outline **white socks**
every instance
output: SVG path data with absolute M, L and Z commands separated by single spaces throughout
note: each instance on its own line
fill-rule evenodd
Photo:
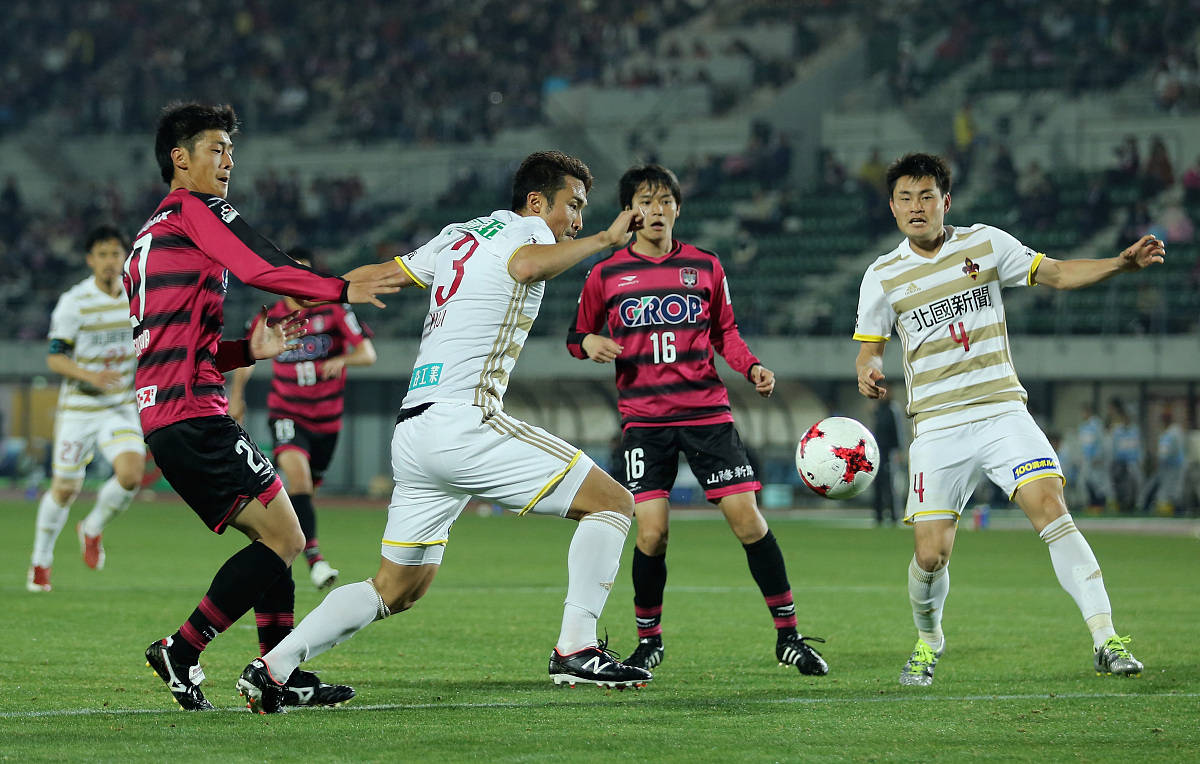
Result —
M 631 524 L 631 519 L 616 511 L 602 511 L 587 515 L 580 520 L 568 551 L 568 586 L 560 635 L 556 646 L 560 654 L 567 655 L 597 644 L 596 625 L 615 580 L 622 549 Z
M 1089 545 L 1076 527 L 1070 514 L 1066 514 L 1047 525 L 1038 536 L 1047 543 L 1053 567 L 1061 586 L 1075 601 L 1092 634 L 1094 646 L 1098 647 L 1116 633 L 1112 625 L 1111 606 L 1104 585 L 1100 567 Z
M 51 491 L 47 490 L 43 495 L 38 506 L 33 553 L 31 559 L 31 564 L 41 567 L 50 567 L 53 562 L 53 550 L 56 541 L 67 521 L 69 513 L 69 506 L 59 506 L 55 501 Z
M 94 508 L 82 521 L 82 529 L 85 535 L 92 536 L 100 536 L 107 524 L 117 515 L 126 510 L 137 492 L 137 488 L 128 491 L 121 487 L 115 476 L 108 479 L 99 490 Z
M 941 625 L 944 605 L 949 591 L 949 582 L 948 565 L 936 571 L 928 572 L 920 568 L 914 555 L 908 570 L 908 589 L 912 606 L 914 623 L 922 639 L 936 652 L 942 650 L 944 637 Z
M 330 592 L 320 604 L 312 611 L 273 649 L 263 658 L 272 677 L 281 684 L 285 683 L 299 664 L 316 656 L 343 642 L 374 621 L 383 619 L 391 614 L 370 579 L 339 587 Z

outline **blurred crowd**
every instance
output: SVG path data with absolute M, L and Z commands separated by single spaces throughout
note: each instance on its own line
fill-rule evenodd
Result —
M 590 82 L 637 88 L 670 77 L 671 68 L 631 69 L 623 64 L 632 54 L 655 49 L 660 35 L 706 8 L 707 3 L 667 0 L 652 6 L 630 0 L 583 0 L 570 8 L 544 0 L 435 0 L 414 5 L 371 0 L 352 3 L 320 3 L 302 0 L 250 0 L 215 13 L 200 0 L 153 4 L 134 0 L 91 0 L 81 3 L 48 0 L 11 0 L 0 15 L 0 38 L 9 44 L 0 73 L 0 132 L 25 126 L 38 115 L 55 130 L 85 134 L 147 129 L 163 103 L 182 97 L 218 102 L 232 100 L 245 120 L 260 131 L 310 129 L 325 137 L 448 143 L 488 137 L 502 128 L 538 122 L 544 93 L 557 87 Z M 736 40 L 725 53 L 750 59 L 756 82 L 779 83 L 791 77 L 790 59 L 770 59 L 757 53 L 751 41 Z M 702 48 L 675 53 L 704 57 L 716 52 Z
M 1172 406 L 1159 404 L 1157 417 L 1145 420 L 1150 432 L 1145 436 L 1129 405 L 1119 397 L 1112 397 L 1107 403 L 1104 415 L 1089 403 L 1082 407 L 1082 417 L 1076 433 L 1058 446 L 1072 505 L 1086 507 L 1089 513 L 1154 514 L 1165 516 L 1189 513 L 1196 509 L 1200 479 L 1189 444 L 1190 434 Z

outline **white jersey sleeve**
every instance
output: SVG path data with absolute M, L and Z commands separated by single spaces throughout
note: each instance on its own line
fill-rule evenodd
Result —
M 992 227 L 989 232 L 996 259 L 996 265 L 1000 282 L 1003 287 L 1027 286 L 1035 284 L 1033 276 L 1044 255 L 1024 245 L 1009 233 Z
M 888 340 L 897 319 L 897 315 L 883 288 L 877 269 L 873 266 L 866 271 L 861 284 L 853 341 L 876 342 Z
M 48 339 L 57 339 L 66 341 L 73 347 L 77 341 L 82 318 L 79 305 L 73 291 L 68 291 L 60 296 L 52 312 L 48 335 Z
M 453 238 L 457 231 L 453 226 L 447 226 L 439 234 L 416 250 L 407 254 L 396 257 L 395 260 L 419 288 L 426 289 L 433 280 L 438 254 L 447 247 L 453 244 Z

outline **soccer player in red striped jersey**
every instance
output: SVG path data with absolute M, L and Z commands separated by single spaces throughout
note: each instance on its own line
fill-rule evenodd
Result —
M 305 544 L 293 507 L 271 464 L 228 413 L 222 373 L 279 354 L 303 332 L 294 316 L 273 324 L 264 321 L 246 340 L 222 341 L 223 305 L 229 270 L 246 284 L 311 302 L 369 302 L 383 307 L 376 295 L 397 292 L 401 270 L 395 263 L 363 266 L 338 279 L 297 264 L 251 228 L 225 199 L 231 174 L 236 115 L 230 106 L 171 104 L 161 113 L 154 151 L 169 192 L 137 235 L 123 271 L 136 352 L 135 397 L 146 442 L 167 480 L 210 529 L 219 534 L 231 525 L 252 541 L 223 564 L 196 609 L 172 636 L 154 642 L 146 651 L 146 659 L 185 710 L 212 710 L 199 687 L 204 678 L 198 658 L 209 642 L 251 609 L 255 610 L 261 650 L 267 651 L 292 629 L 295 589 L 289 566 Z M 310 672 L 289 676 L 290 701 L 294 704 L 327 704 L 352 698 L 351 688 L 320 684 Z
M 734 425 L 727 391 L 716 370 L 713 351 L 749 380 L 761 396 L 771 396 L 775 375 L 754 356 L 738 332 L 724 270 L 717 255 L 673 239 L 672 230 L 681 208 L 681 191 L 675 174 L 661 165 L 649 164 L 631 167 L 618 182 L 621 208 L 637 210 L 645 222 L 631 243 L 595 265 L 586 278 L 567 345 L 572 356 L 615 365 L 625 467 L 624 484 L 634 494 L 637 535 L 632 566 L 639 645 L 626 663 L 652 669 L 664 656 L 661 620 L 666 576 L 669 494 L 676 478 L 679 452 L 683 451 L 708 500 L 718 505 L 745 550 L 751 574 L 762 592 L 777 629 L 776 657 L 782 664 L 795 665 L 802 674 L 826 675 L 827 663 L 806 641 L 823 639 L 800 636 L 782 551 L 756 505 L 755 493 L 761 486 Z
M 274 443 L 273 456 L 287 480 L 288 491 L 305 537 L 304 554 L 313 584 L 319 591 L 336 583 L 339 571 L 323 558 L 317 535 L 313 497 L 330 463 L 342 425 L 347 366 L 370 366 L 376 359 L 371 330 L 359 321 L 350 305 L 330 303 L 307 309 L 288 296 L 268 310 L 265 319 L 278 321 L 294 313 L 306 323 L 307 333 L 299 343 L 272 359 L 273 374 L 267 401 L 269 422 Z M 255 367 L 251 366 L 236 369 L 230 391 L 230 415 L 244 424 L 245 400 L 244 389 Z M 311 253 L 299 247 L 288 253 L 300 264 L 312 266 Z M 260 315 L 251 323 L 251 334 L 264 317 Z

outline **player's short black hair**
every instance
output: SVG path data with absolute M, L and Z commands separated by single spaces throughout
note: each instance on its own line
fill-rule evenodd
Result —
M 89 253 L 98 242 L 115 239 L 119 242 L 122 249 L 129 249 L 127 241 L 119 229 L 114 225 L 108 223 L 98 225 L 91 229 L 84 240 L 84 252 Z
M 947 164 L 940 156 L 924 153 L 909 153 L 894 161 L 887 170 L 886 179 L 890 198 L 894 190 L 894 186 L 899 179 L 906 176 L 913 178 L 932 178 L 943 195 L 951 193 L 951 173 Z
M 674 197 L 677 206 L 682 204 L 682 198 L 680 186 L 677 176 L 669 169 L 661 165 L 649 163 L 634 166 L 628 169 L 621 177 L 618 185 L 619 203 L 622 210 L 632 206 L 633 197 L 639 187 L 644 183 L 651 189 L 664 188 L 668 189 Z
M 192 102 L 173 102 L 164 108 L 160 115 L 157 127 L 155 145 L 155 155 L 164 182 L 171 183 L 175 171 L 170 152 L 177 147 L 183 147 L 190 151 L 194 149 L 196 136 L 207 130 L 224 130 L 231 136 L 237 133 L 238 123 L 236 113 L 231 105 L 208 105 Z
M 512 187 L 511 210 L 517 212 L 525 207 L 528 194 L 535 191 L 542 193 L 552 205 L 555 194 L 566 185 L 567 176 L 576 178 L 583 182 L 586 191 L 590 191 L 593 181 L 593 177 L 587 165 L 579 159 L 558 151 L 545 151 L 532 153 L 524 159 L 514 176 Z

